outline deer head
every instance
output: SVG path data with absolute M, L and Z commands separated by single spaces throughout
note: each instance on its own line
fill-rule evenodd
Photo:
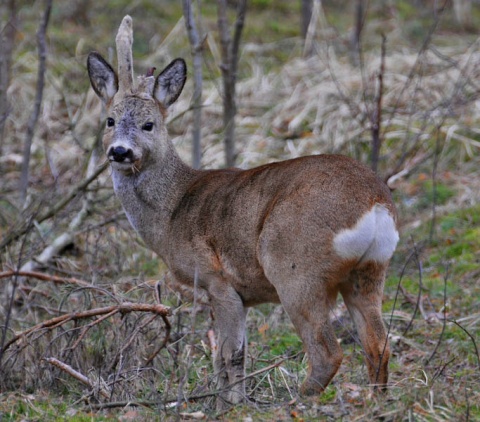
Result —
M 133 39 L 132 18 L 126 15 L 119 28 L 116 39 L 118 63 L 118 75 L 104 58 L 98 52 L 92 52 L 88 57 L 87 66 L 92 86 L 94 90 L 106 106 L 107 112 L 106 127 L 104 137 L 104 149 L 113 169 L 126 173 L 136 173 L 152 160 L 158 160 L 158 156 L 150 156 L 154 152 L 162 154 L 162 147 L 167 148 L 165 144 L 159 143 L 158 139 L 166 141 L 165 118 L 168 107 L 175 102 L 182 90 L 186 80 L 186 65 L 183 59 L 177 59 L 173 61 L 155 78 L 151 69 L 145 75 L 139 76 L 135 84 L 133 73 L 132 48 Z

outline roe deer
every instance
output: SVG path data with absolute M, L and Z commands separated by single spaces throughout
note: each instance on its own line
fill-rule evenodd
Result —
M 317 155 L 264 165 L 253 169 L 194 170 L 182 162 L 167 135 L 165 124 L 167 108 L 178 98 L 186 79 L 186 65 L 182 59 L 176 59 L 156 78 L 149 72 L 134 84 L 132 56 L 132 18 L 126 15 L 117 33 L 118 75 L 98 53 L 92 52 L 88 58 L 88 71 L 93 89 L 105 104 L 108 113 L 103 146 L 110 163 L 115 193 L 120 199 L 131 224 L 149 247 L 163 259 L 173 280 L 193 287 L 194 282 L 208 293 L 214 313 L 218 347 L 213 359 L 217 386 L 222 391 L 216 405 L 220 409 L 227 403 L 237 403 L 245 399 L 244 364 L 246 349 L 246 319 L 248 307 L 267 302 L 282 303 L 302 340 L 309 359 L 308 375 L 301 388 L 303 394 L 321 393 L 336 373 L 342 361 L 342 350 L 337 341 L 328 315 L 340 292 L 356 325 L 365 353 L 370 383 L 381 388 L 386 386 L 388 375 L 389 346 L 381 312 L 383 288 L 387 267 L 399 239 L 396 223 L 396 211 L 388 188 L 371 170 L 354 160 L 341 155 Z

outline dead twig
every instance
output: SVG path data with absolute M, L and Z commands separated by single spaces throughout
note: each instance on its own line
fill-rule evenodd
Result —
M 171 327 L 170 321 L 168 320 L 167 316 L 163 315 L 161 315 L 162 320 L 163 319 L 165 326 L 165 334 L 164 338 L 162 342 L 155 352 L 150 355 L 147 359 L 145 365 L 148 366 L 158 354 L 166 345 L 170 339 Z
M 5 345 L 2 350 L 2 354 L 13 344 L 22 338 L 27 337 L 36 332 L 43 329 L 53 329 L 65 324 L 65 323 L 107 314 L 111 316 L 117 313 L 124 314 L 134 312 L 150 312 L 165 317 L 171 314 L 171 309 L 159 304 L 155 304 L 133 303 L 127 302 L 122 304 L 99 308 L 91 309 L 86 311 L 69 313 L 42 322 L 16 335 L 9 341 Z
M 81 287 L 95 287 L 91 283 L 75 278 L 66 278 L 53 275 L 41 272 L 35 271 L 25 271 L 10 270 L 6 271 L 0 272 L 0 279 L 12 277 L 29 277 L 37 279 L 44 281 L 50 281 L 59 284 L 72 284 L 77 285 Z
M 79 381 L 88 387 L 94 390 L 96 389 L 95 385 L 91 382 L 89 378 L 74 369 L 69 365 L 63 362 L 62 362 L 55 358 L 51 357 L 52 358 L 45 358 L 45 361 L 65 372 Z M 110 398 L 110 394 L 102 388 L 99 388 L 99 394 L 106 398 Z
M 149 318 L 149 319 L 139 326 L 132 332 L 130 336 L 124 343 L 120 349 L 117 353 L 110 366 L 110 371 L 117 366 L 118 363 L 127 348 L 129 348 L 133 341 L 141 330 L 146 326 L 150 324 L 157 316 L 158 315 L 154 315 Z
M 114 310 L 96 319 L 83 327 L 81 332 L 79 336 L 72 346 L 66 350 L 74 350 L 80 343 L 91 328 L 114 315 L 117 312 Z

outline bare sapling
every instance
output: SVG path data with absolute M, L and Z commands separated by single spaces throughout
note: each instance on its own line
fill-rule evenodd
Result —
M 192 287 L 197 286 L 207 291 L 214 314 L 217 349 L 214 353 L 214 372 L 218 390 L 217 409 L 246 400 L 244 379 L 246 347 L 246 320 L 248 307 L 267 302 L 282 303 L 304 344 L 309 360 L 308 374 L 301 388 L 302 395 L 319 394 L 327 387 L 342 362 L 342 350 L 336 338 L 328 315 L 340 292 L 354 321 L 364 349 L 370 383 L 377 389 L 385 389 L 388 379 L 389 347 L 381 310 L 384 283 L 388 265 L 398 241 L 397 214 L 388 188 L 370 169 L 350 158 L 338 155 L 317 155 L 269 164 L 247 170 L 233 168 L 214 170 L 196 170 L 183 163 L 168 137 L 165 123 L 167 110 L 180 94 L 186 79 L 186 65 L 182 59 L 173 60 L 156 78 L 149 72 L 135 81 L 133 77 L 132 48 L 133 33 L 131 16 L 126 16 L 121 23 L 117 37 L 118 73 L 95 51 L 88 56 L 88 70 L 92 87 L 106 106 L 107 116 L 103 143 L 111 168 L 114 190 L 121 201 L 131 224 L 149 247 L 161 257 L 169 268 L 169 276 L 173 281 Z

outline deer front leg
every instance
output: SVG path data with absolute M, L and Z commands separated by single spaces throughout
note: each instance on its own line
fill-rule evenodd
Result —
M 214 325 L 217 338 L 217 349 L 214 353 L 214 366 L 216 381 L 216 387 L 220 392 L 217 401 L 217 411 L 223 410 L 232 404 L 237 404 L 245 400 L 245 381 L 240 381 L 245 375 L 246 337 L 246 320 L 247 310 L 237 292 L 224 281 L 209 289 L 209 292 L 214 313 Z

